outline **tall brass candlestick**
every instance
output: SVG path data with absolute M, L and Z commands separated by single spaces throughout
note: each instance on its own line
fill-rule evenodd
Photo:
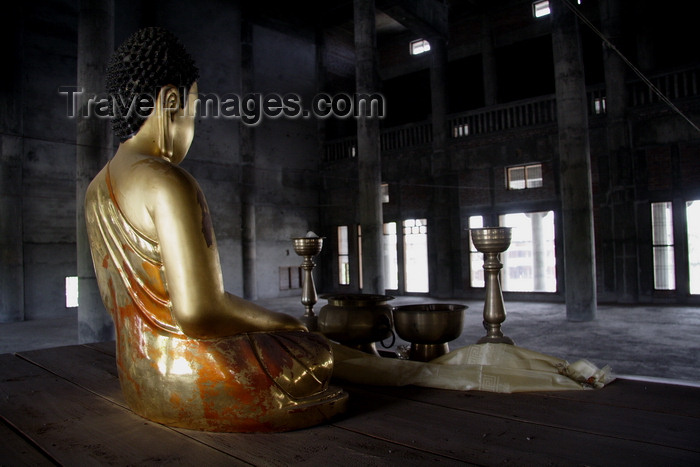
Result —
M 484 326 L 487 331 L 487 335 L 478 340 L 477 344 L 488 343 L 499 343 L 514 344 L 513 340 L 503 334 L 501 330 L 501 324 L 506 318 L 506 314 L 499 277 L 502 266 L 498 255 L 509 248 L 511 240 L 511 227 L 487 227 L 485 228 L 470 229 L 473 243 L 476 249 L 484 254 L 484 263 L 486 296 L 484 307 Z
M 295 252 L 300 256 L 304 257 L 301 267 L 304 271 L 301 302 L 305 307 L 305 313 L 302 317 L 304 323 L 310 331 L 314 331 L 318 330 L 318 319 L 313 310 L 313 306 L 316 304 L 318 299 L 313 278 L 312 271 L 316 264 L 314 263 L 313 258 L 321 252 L 323 244 L 323 237 L 309 236 L 305 237 L 293 238 Z

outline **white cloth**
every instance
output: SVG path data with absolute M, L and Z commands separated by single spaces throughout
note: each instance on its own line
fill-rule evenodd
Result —
M 600 388 L 614 380 L 609 366 L 600 369 L 586 359 L 570 364 L 564 360 L 512 345 L 491 343 L 467 346 L 450 352 L 427 363 L 375 356 L 332 342 L 334 355 L 334 377 L 354 383 L 374 385 L 395 386 L 413 385 L 454 390 L 476 390 L 505 393 L 535 391 L 570 390 Z

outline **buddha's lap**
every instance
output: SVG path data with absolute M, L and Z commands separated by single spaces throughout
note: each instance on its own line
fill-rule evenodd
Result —
M 332 373 L 332 353 L 329 343 L 322 335 L 303 331 L 248 333 L 225 338 L 207 339 L 197 339 L 146 332 L 141 335 L 126 335 L 118 331 L 120 379 L 145 382 L 159 393 L 162 385 L 180 386 L 185 381 L 195 381 L 199 384 L 222 384 L 222 391 L 239 392 L 265 390 L 272 385 L 277 386 L 291 397 L 306 397 L 323 390 Z

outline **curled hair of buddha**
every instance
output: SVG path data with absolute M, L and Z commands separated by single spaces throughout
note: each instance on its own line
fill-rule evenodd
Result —
M 162 86 L 172 85 L 181 90 L 181 100 L 180 105 L 184 107 L 186 100 L 186 93 L 198 77 L 199 72 L 192 58 L 174 34 L 164 28 L 151 27 L 138 30 L 118 48 L 113 55 L 108 66 L 106 82 L 110 100 L 113 130 L 122 143 L 138 132 L 148 115 L 135 110 L 143 102 L 149 102 L 152 107 Z

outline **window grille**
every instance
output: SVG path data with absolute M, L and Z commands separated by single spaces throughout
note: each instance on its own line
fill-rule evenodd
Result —
M 543 17 L 549 15 L 551 11 L 550 12 L 549 0 L 544 0 L 542 1 L 537 1 L 533 2 L 532 7 L 533 17 L 538 18 Z
M 350 283 L 349 251 L 348 242 L 348 226 L 337 226 L 338 246 L 338 283 L 341 285 L 349 285 Z
M 656 290 L 675 290 L 675 269 L 672 214 L 672 202 L 651 203 L 652 239 L 654 286 Z
M 595 98 L 593 102 L 594 106 L 594 113 L 597 115 L 601 115 L 606 113 L 606 98 L 604 97 L 597 97 L 599 98 Z
M 508 190 L 518 190 L 532 188 L 538 188 L 543 186 L 542 164 L 531 164 L 529 165 L 509 167 L 506 170 L 506 185 Z
M 428 41 L 424 39 L 418 39 L 410 42 L 410 55 L 418 55 L 430 51 L 430 45 Z

